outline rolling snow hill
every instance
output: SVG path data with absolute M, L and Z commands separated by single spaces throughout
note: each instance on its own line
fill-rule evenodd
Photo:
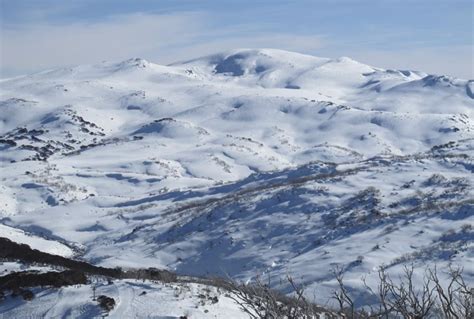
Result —
M 120 62 L 51 70 L 0 81 L 0 236 L 35 244 L 35 248 L 81 257 L 94 264 L 113 267 L 163 267 L 186 275 L 228 275 L 245 282 L 262 273 L 279 279 L 289 273 L 317 293 L 316 301 L 326 303 L 335 284 L 331 269 L 341 266 L 352 289 L 361 287 L 361 275 L 370 280 L 382 264 L 396 274 L 404 264 L 464 265 L 466 278 L 472 282 L 474 258 L 474 81 L 405 70 L 386 70 L 362 64 L 349 58 L 329 59 L 270 49 L 248 50 L 232 51 L 164 66 L 136 58 Z M 114 288 L 130 291 L 125 282 Z

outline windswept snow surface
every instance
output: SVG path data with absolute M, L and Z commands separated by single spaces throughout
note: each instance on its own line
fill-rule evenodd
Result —
M 182 274 L 203 275 L 229 275 L 245 282 L 264 272 L 277 280 L 289 273 L 308 286 L 308 293 L 324 304 L 336 284 L 330 270 L 342 266 L 348 285 L 355 289 L 361 288 L 360 276 L 366 276 L 369 282 L 381 264 L 396 275 L 404 264 L 413 263 L 417 266 L 454 264 L 464 266 L 466 279 L 473 282 L 474 156 L 474 81 L 405 70 L 383 70 L 347 58 L 327 59 L 278 50 L 237 50 L 164 66 L 140 59 L 48 71 L 0 81 L 0 213 L 4 225 L 81 249 L 82 257 L 97 265 L 131 267 L 164 267 Z M 367 303 L 362 294 L 358 302 Z

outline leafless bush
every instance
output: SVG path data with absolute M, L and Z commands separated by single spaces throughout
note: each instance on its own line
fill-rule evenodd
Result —
M 346 287 L 343 282 L 343 268 L 335 268 L 333 273 L 337 281 L 339 286 L 338 290 L 334 291 L 334 298 L 337 302 L 339 306 L 340 313 L 347 314 L 353 319 L 355 315 L 355 306 L 352 298 Z
M 287 319 L 300 318 L 346 318 L 350 319 L 381 318 L 389 319 L 393 318 L 414 319 L 434 318 L 451 319 L 460 319 L 473 318 L 472 290 L 463 278 L 461 268 L 450 267 L 447 273 L 448 280 L 441 280 L 436 268 L 427 268 L 420 283 L 415 280 L 415 268 L 411 266 L 405 266 L 402 276 L 395 281 L 389 276 L 384 268 L 379 268 L 376 288 L 370 287 L 363 278 L 363 287 L 376 301 L 371 305 L 356 305 L 355 297 L 350 289 L 344 284 L 342 267 L 333 271 L 339 288 L 332 294 L 339 307 L 338 311 L 332 311 L 318 306 L 306 299 L 304 286 L 298 284 L 288 275 L 286 279 L 292 290 L 291 296 L 285 296 L 270 288 L 270 282 L 265 283 L 259 277 L 251 284 L 238 284 L 233 281 L 226 281 L 225 288 L 230 292 L 228 296 L 236 302 L 244 312 L 254 319 L 272 319 L 283 318 Z
M 449 280 L 447 286 L 443 287 L 443 286 L 439 279 L 436 268 L 429 270 L 429 277 L 434 285 L 438 300 L 437 308 L 447 319 L 456 318 L 454 319 L 471 318 L 474 316 L 472 300 L 473 302 L 473 289 L 467 285 L 462 276 L 462 269 L 450 267 L 449 270 Z
M 291 287 L 293 294 L 289 297 L 282 294 L 277 291 L 270 288 L 270 282 L 264 283 L 258 276 L 252 284 L 238 284 L 233 281 L 229 281 L 230 291 L 229 298 L 233 299 L 240 307 L 244 311 L 252 318 L 257 319 L 275 319 L 279 318 L 296 319 L 325 318 L 336 318 L 337 314 L 331 312 L 308 301 L 304 295 L 305 291 L 303 286 L 296 283 L 291 276 L 287 276 L 286 280 Z
M 364 286 L 369 293 L 377 299 L 376 304 L 369 307 L 369 312 L 355 310 L 353 299 L 343 282 L 342 271 L 335 271 L 336 277 L 339 287 L 333 294 L 339 305 L 341 314 L 345 314 L 349 318 L 402 318 L 407 319 L 440 318 L 453 319 L 472 318 L 473 313 L 472 306 L 472 292 L 462 277 L 462 269 L 450 267 L 448 273 L 448 281 L 444 285 L 440 279 L 436 268 L 427 268 L 420 285 L 416 285 L 414 279 L 414 266 L 405 266 L 403 275 L 398 282 L 394 282 L 386 272 L 384 268 L 379 269 L 377 289 L 373 289 L 363 280 Z

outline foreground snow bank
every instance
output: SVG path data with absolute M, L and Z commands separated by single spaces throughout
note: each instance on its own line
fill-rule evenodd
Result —
M 104 312 L 94 300 L 94 287 L 96 296 L 103 295 L 114 298 L 116 304 L 114 309 L 109 313 L 108 318 L 178 318 L 182 316 L 189 318 L 249 318 L 246 314 L 241 311 L 236 303 L 217 288 L 196 284 L 185 284 L 181 283 L 163 284 L 144 282 L 133 280 L 118 280 L 110 284 L 106 282 L 98 282 L 93 284 L 65 287 L 58 289 L 34 289 L 35 298 L 27 303 L 19 298 L 7 297 L 0 305 L 0 312 L 3 318 L 101 318 Z

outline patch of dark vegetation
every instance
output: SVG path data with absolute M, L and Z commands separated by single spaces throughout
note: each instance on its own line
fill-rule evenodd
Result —
M 47 286 L 58 287 L 74 285 L 87 283 L 87 278 L 84 272 L 76 270 L 67 270 L 60 272 L 51 272 L 41 273 L 34 271 L 14 272 L 4 276 L 0 277 L 0 290 L 7 290 L 16 291 L 22 288 L 29 287 Z
M 118 138 L 112 138 L 108 139 L 103 139 L 99 141 L 98 142 L 95 138 L 92 143 L 87 144 L 83 144 L 77 149 L 70 152 L 64 152 L 63 155 L 68 156 L 77 155 L 87 150 L 100 146 L 104 146 L 110 144 L 118 143 L 122 141 L 128 141 L 126 140 L 122 140 Z
M 104 129 L 92 122 L 86 120 L 75 111 L 69 108 L 71 106 L 66 106 L 65 110 L 59 113 L 48 114 L 42 121 L 40 128 L 30 129 L 26 127 L 18 127 L 0 136 L 0 144 L 5 144 L 9 147 L 17 147 L 22 150 L 33 152 L 33 154 L 22 159 L 25 161 L 45 161 L 54 154 L 59 153 L 64 155 L 78 150 L 78 146 L 85 145 L 89 148 L 95 146 L 102 144 L 97 140 L 105 136 Z M 72 126 L 71 131 L 67 130 L 58 135 L 53 139 L 48 139 L 49 128 L 50 123 L 62 120 Z M 66 139 L 68 143 L 61 141 L 61 136 Z M 73 136 L 78 137 L 73 140 Z M 90 140 L 92 137 L 92 144 Z
M 108 268 L 95 266 L 83 261 L 72 260 L 61 256 L 45 253 L 31 248 L 27 245 L 13 242 L 9 239 L 0 237 L 0 259 L 9 260 L 17 260 L 26 263 L 30 263 L 45 264 L 55 266 L 59 266 L 68 269 L 92 275 L 96 275 L 115 278 L 119 279 L 123 278 L 132 279 L 154 280 L 164 282 L 175 282 L 179 279 L 176 274 L 166 270 L 162 270 L 155 268 L 123 270 L 119 268 Z
M 103 295 L 101 295 L 97 297 L 97 302 L 98 302 L 100 307 L 105 311 L 110 312 L 115 306 L 115 301 L 113 298 Z
M 74 148 L 71 146 L 62 142 L 53 140 L 45 140 L 38 137 L 50 132 L 45 129 L 32 129 L 30 130 L 25 127 L 19 127 L 0 137 L 0 143 L 6 144 L 12 147 L 17 147 L 20 149 L 34 152 L 35 154 L 23 160 L 34 160 L 43 161 L 55 153 L 65 149 L 69 150 Z
M 176 274 L 169 271 L 153 268 L 149 268 L 145 269 L 135 269 L 123 271 L 121 275 L 122 278 L 150 280 L 154 280 L 164 282 L 166 283 L 177 282 L 178 278 Z
M 0 258 L 8 260 L 17 260 L 28 263 L 37 263 L 58 266 L 73 270 L 77 270 L 83 272 L 96 275 L 100 275 L 109 277 L 120 278 L 122 273 L 121 269 L 114 269 L 94 266 L 86 262 L 73 260 L 59 256 L 46 253 L 30 248 L 28 245 L 15 243 L 6 238 L 0 238 Z
M 26 301 L 31 301 L 35 297 L 33 292 L 31 290 L 25 289 L 13 289 L 11 295 L 13 297 L 21 297 Z M 0 298 L 1 301 L 5 296 L 5 293 L 2 291 L 0 291 L 0 293 L 3 298 Z
M 34 293 L 30 290 L 26 289 L 22 289 L 20 293 L 20 294 L 25 301 L 31 301 L 34 297 Z
M 441 144 L 433 146 L 431 149 L 432 152 L 441 150 L 445 149 L 449 149 L 455 147 L 457 145 L 456 141 L 450 141 L 444 144 Z
M 6 139 L 2 138 L 1 140 L 0 138 L 0 143 L 8 145 L 12 147 L 17 146 L 17 144 L 14 140 L 10 139 Z

